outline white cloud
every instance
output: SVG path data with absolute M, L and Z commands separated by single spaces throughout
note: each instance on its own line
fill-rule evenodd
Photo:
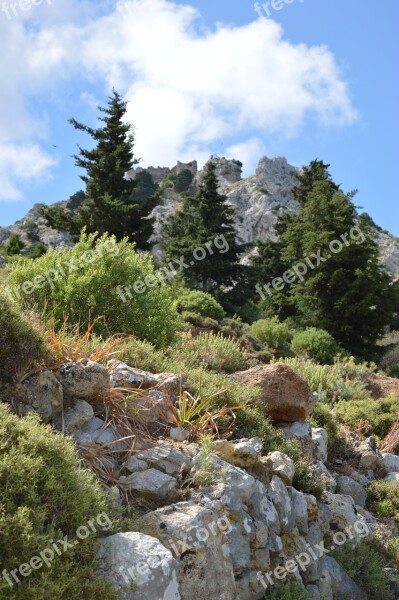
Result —
M 0 200 L 19 200 L 22 196 L 19 188 L 20 182 L 36 182 L 40 179 L 42 181 L 50 178 L 50 171 L 52 167 L 56 165 L 56 160 L 52 158 L 42 151 L 38 145 L 34 144 L 14 144 L 0 143 Z
M 189 5 L 178 5 L 166 0 L 121 0 L 115 5 L 105 2 L 97 3 L 95 12 L 88 18 L 90 2 L 72 2 L 73 9 L 63 14 L 54 1 L 53 12 L 42 9 L 38 27 L 27 30 L 21 22 L 0 22 L 0 36 L 5 31 L 8 61 L 1 57 L 0 78 L 9 82 L 0 113 L 0 125 L 5 122 L 7 143 L 21 143 L 21 133 L 31 142 L 44 133 L 46 125 L 29 115 L 25 104 L 29 94 L 46 93 L 53 85 L 61 89 L 76 76 L 120 90 L 129 101 L 129 118 L 136 126 L 136 151 L 145 164 L 173 165 L 178 160 L 205 159 L 223 139 L 241 139 L 240 143 L 231 145 L 228 151 L 241 153 L 243 162 L 254 161 L 256 152 L 262 149 L 261 137 L 275 134 L 291 137 L 298 134 L 309 116 L 316 117 L 322 126 L 348 125 L 356 119 L 346 84 L 342 79 L 332 54 L 326 47 L 310 47 L 285 41 L 281 27 L 270 19 L 259 19 L 245 26 L 219 25 L 212 31 L 197 28 L 198 11 Z M 50 164 L 42 152 L 38 162 L 46 172 Z M 0 164 L 0 180 L 8 179 L 4 166 Z M 83 98 L 90 102 L 91 96 L 82 89 Z

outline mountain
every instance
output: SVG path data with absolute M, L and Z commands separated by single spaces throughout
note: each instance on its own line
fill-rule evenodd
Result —
M 285 157 L 277 157 L 272 159 L 261 157 L 254 175 L 242 180 L 242 165 L 241 161 L 212 156 L 211 159 L 216 162 L 221 191 L 227 195 L 228 201 L 235 209 L 237 232 L 242 241 L 248 242 L 258 239 L 275 238 L 274 226 L 280 213 L 286 210 L 295 211 L 296 203 L 292 195 L 292 189 L 296 183 L 294 173 L 298 170 L 288 163 Z M 164 219 L 180 205 L 182 196 L 175 191 L 174 183 L 183 171 L 190 171 L 192 180 L 189 190 L 194 193 L 198 188 L 202 175 L 198 168 L 196 160 L 189 163 L 178 162 L 171 170 L 167 167 L 148 167 L 147 170 L 162 189 L 162 201 L 154 210 L 152 214 L 155 220 L 153 241 L 157 243 Z M 33 227 L 37 238 L 49 246 L 70 245 L 72 241 L 67 233 L 55 231 L 47 227 L 39 213 L 40 204 L 36 204 L 23 219 L 8 227 L 0 227 L 0 243 L 5 242 L 13 231 L 29 246 L 31 242 L 27 234 Z M 375 231 L 375 237 L 381 249 L 381 260 L 389 272 L 399 277 L 399 239 L 374 224 L 370 219 Z M 129 176 L 133 178 L 144 169 L 139 167 L 130 172 Z M 69 201 L 60 201 L 57 205 L 67 206 Z

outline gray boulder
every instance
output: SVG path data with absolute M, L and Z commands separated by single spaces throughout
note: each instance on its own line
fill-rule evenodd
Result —
M 127 477 L 120 477 L 119 482 L 120 486 L 127 490 L 136 492 L 150 498 L 158 498 L 165 499 L 170 492 L 175 489 L 177 483 L 175 478 L 152 468 L 147 470 L 136 472 Z
M 326 566 L 331 578 L 331 587 L 333 594 L 333 600 L 342 600 L 346 598 L 353 600 L 367 600 L 367 596 L 332 557 L 327 556 L 325 560 Z
M 100 574 L 107 580 L 113 583 L 118 592 L 118 600 L 181 600 L 177 576 L 178 564 L 171 552 L 156 539 L 142 533 L 134 532 L 119 533 L 100 540 L 97 551 L 100 567 Z
M 356 505 L 360 505 L 364 509 L 367 497 L 367 493 L 361 485 L 355 481 L 351 477 L 345 476 L 338 476 L 337 481 L 337 486 L 336 493 L 341 494 L 348 495 L 352 497 Z
M 62 386 L 65 395 L 71 398 L 90 399 L 96 397 L 109 387 L 110 378 L 107 369 L 100 364 L 87 359 L 82 359 L 75 363 L 67 363 L 61 366 L 56 375 Z

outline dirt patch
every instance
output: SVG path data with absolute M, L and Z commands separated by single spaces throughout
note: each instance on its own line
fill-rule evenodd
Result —
M 386 397 L 393 394 L 399 397 L 399 379 L 385 376 L 381 375 L 373 375 L 367 379 L 367 384 L 372 394 L 372 399 L 378 399 Z

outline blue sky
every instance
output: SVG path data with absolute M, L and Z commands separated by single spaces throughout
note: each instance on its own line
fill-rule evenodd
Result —
M 202 164 L 211 153 L 243 159 L 246 176 L 252 173 L 260 156 L 285 155 L 291 164 L 299 166 L 317 157 L 331 164 L 332 176 L 347 190 L 360 189 L 356 200 L 379 224 L 399 237 L 398 204 L 396 189 L 399 129 L 397 112 L 399 83 L 397 66 L 399 3 L 395 0 L 378 3 L 366 0 L 292 0 L 290 4 L 280 0 L 268 4 L 259 17 L 251 0 L 192 0 L 188 2 L 161 0 L 45 0 L 23 12 L 18 5 L 13 14 L 8 1 L 0 14 L 0 73 L 2 84 L 0 100 L 0 225 L 8 225 L 24 215 L 35 202 L 49 203 L 66 198 L 82 187 L 73 159 L 77 142 L 84 146 L 90 141 L 66 122 L 72 116 L 90 125 L 96 125 L 96 105 L 104 103 L 113 85 L 129 100 L 129 119 L 136 125 L 136 151 L 143 165 L 173 165 L 178 160 L 198 159 Z

